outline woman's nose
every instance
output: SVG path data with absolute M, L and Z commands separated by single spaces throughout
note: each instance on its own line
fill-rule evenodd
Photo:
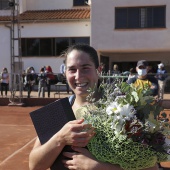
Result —
M 75 74 L 75 79 L 79 79 L 80 78 L 82 74 L 80 70 L 77 70 Z

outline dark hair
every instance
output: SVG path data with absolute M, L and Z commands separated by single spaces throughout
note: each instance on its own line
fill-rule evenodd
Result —
M 65 56 L 66 56 L 66 60 L 67 62 L 67 58 L 68 54 L 74 50 L 82 51 L 88 54 L 89 55 L 91 60 L 94 64 L 96 69 L 99 67 L 99 62 L 97 52 L 94 48 L 86 44 L 77 44 L 70 46 L 67 50 Z
M 134 68 L 130 68 L 129 72 L 130 70 L 130 73 L 135 73 L 135 69 Z
M 45 70 L 43 66 L 40 70 L 40 72 L 45 72 L 43 71 Z

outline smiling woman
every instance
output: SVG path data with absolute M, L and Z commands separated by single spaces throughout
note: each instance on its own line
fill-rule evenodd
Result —
M 80 119 L 72 121 L 65 124 L 60 131 L 59 131 L 51 138 L 45 144 L 41 145 L 39 139 L 37 138 L 33 149 L 30 154 L 29 160 L 30 170 L 38 169 L 45 170 L 50 167 L 66 145 L 71 145 L 74 152 L 64 152 L 63 154 L 66 158 L 62 162 L 66 168 L 70 169 L 79 170 L 115 170 L 122 170 L 118 165 L 115 165 L 105 162 L 98 161 L 86 148 L 84 148 L 95 134 L 94 129 L 91 124 L 83 124 L 84 119 Z M 66 53 L 66 75 L 67 81 L 74 94 L 72 102 L 70 102 L 74 113 L 75 114 L 78 109 L 87 104 L 91 104 L 86 99 L 89 94 L 89 89 L 91 88 L 95 89 L 95 93 L 94 91 L 93 96 L 97 101 L 100 97 L 100 93 L 97 89 L 99 81 L 98 71 L 97 70 L 99 65 L 97 52 L 94 48 L 88 45 L 83 44 L 73 45 L 74 46 L 69 47 Z M 147 169 L 149 170 L 157 170 L 157 166 Z M 87 131 L 83 131 L 83 129 L 87 129 Z
M 86 91 L 90 88 L 94 88 L 97 83 L 98 83 L 99 77 L 97 71 L 98 66 L 99 66 L 97 53 L 96 53 L 91 49 L 89 47 L 89 49 L 85 46 L 80 46 L 76 45 L 78 46 L 74 46 L 68 50 L 66 61 L 66 75 L 68 83 L 70 87 L 73 91 L 75 93 L 76 99 L 75 104 L 73 104 L 73 108 L 74 110 L 81 105 L 87 103 L 86 98 L 88 94 L 88 91 Z M 86 52 L 87 50 L 88 52 L 88 53 Z

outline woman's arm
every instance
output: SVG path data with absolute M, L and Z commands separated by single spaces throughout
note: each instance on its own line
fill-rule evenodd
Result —
M 119 165 L 115 165 L 108 163 L 102 162 L 97 160 L 87 149 L 78 147 L 72 147 L 75 152 L 64 152 L 63 155 L 68 158 L 70 158 L 70 160 L 67 159 L 63 160 L 64 166 L 71 170 L 73 169 L 76 170 L 123 170 Z M 150 168 L 144 169 L 142 170 L 159 170 L 158 166 L 156 164 L 155 166 Z
M 64 146 L 64 145 L 60 140 L 59 134 L 56 134 L 47 142 L 43 145 L 41 145 L 38 136 L 37 138 L 33 148 L 29 156 L 29 166 L 30 170 L 45 170 L 51 166 L 55 160 L 58 155 L 59 155 L 62 150 Z
M 38 137 L 31 152 L 29 158 L 29 166 L 31 170 L 45 170 L 50 167 L 61 152 L 65 145 L 70 145 L 82 147 L 86 146 L 89 141 L 94 134 L 94 128 L 91 128 L 91 125 L 87 124 L 82 124 L 83 120 L 76 120 L 68 122 L 59 132 L 58 132 L 48 141 L 45 144 L 41 145 L 39 140 Z M 87 131 L 83 131 L 83 129 L 87 129 L 88 128 L 90 129 Z
M 110 163 L 106 163 L 98 161 L 87 149 L 78 147 L 72 147 L 75 152 L 64 152 L 63 155 L 68 158 L 70 158 L 70 160 L 67 159 L 63 160 L 63 162 L 65 166 L 66 167 L 71 170 L 71 169 L 78 170 L 123 170 L 120 166 L 111 164 Z

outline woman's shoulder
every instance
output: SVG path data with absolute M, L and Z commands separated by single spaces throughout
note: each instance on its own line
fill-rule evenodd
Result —
M 70 105 L 72 106 L 75 100 L 75 95 L 72 95 L 68 97 Z

